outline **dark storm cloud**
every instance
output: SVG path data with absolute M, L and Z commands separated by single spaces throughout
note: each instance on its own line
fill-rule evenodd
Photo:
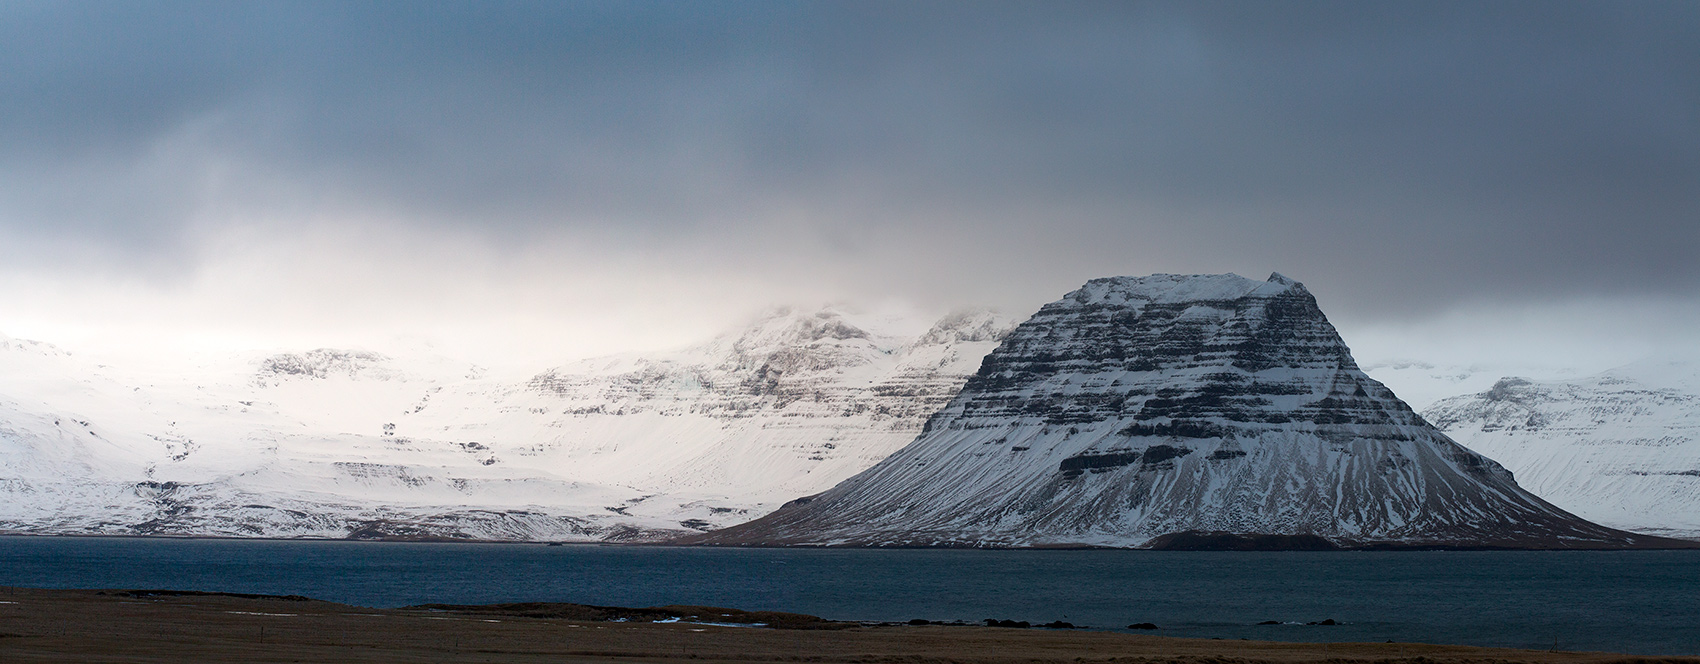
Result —
M 1040 301 L 1088 277 L 1111 273 L 1283 269 L 1363 312 L 1427 311 L 1468 299 L 1539 300 L 1577 292 L 1692 295 L 1700 280 L 1700 12 L 1693 3 L 1221 3 L 923 4 L 909 3 L 547 3 L 9 4 L 0 13 L 0 221 L 13 235 L 99 249 L 117 257 L 171 256 L 198 227 L 232 215 L 389 214 L 415 220 L 420 229 L 469 228 L 516 245 L 547 231 L 590 231 L 634 246 L 685 247 L 702 242 L 744 265 L 778 253 L 812 257 L 885 290 L 931 283 L 955 299 L 987 299 L 998 288 Z

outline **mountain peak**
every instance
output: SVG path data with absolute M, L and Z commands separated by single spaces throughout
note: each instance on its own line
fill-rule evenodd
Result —
M 1441 399 L 1423 413 L 1426 419 L 1453 438 L 1495 458 L 1517 473 L 1519 483 L 1558 505 L 1599 523 L 1644 532 L 1700 539 L 1700 415 L 1700 365 L 1664 357 L 1643 360 L 1588 377 L 1534 381 L 1513 377 L 1502 378 L 1486 391 Z
M 1385 387 L 1362 372 L 1310 293 L 1290 279 L 1261 282 L 1234 275 L 1160 275 L 1096 279 L 1041 310 L 1010 333 L 953 400 L 935 414 L 912 444 L 830 490 L 758 520 L 696 538 L 707 544 L 852 544 L 882 546 L 1139 546 L 1175 532 L 1224 532 L 1242 536 L 1303 535 L 1326 538 L 1340 545 L 1475 546 L 1558 548 L 1628 546 L 1644 540 L 1583 521 L 1522 490 L 1504 468 L 1442 436 Z
M 1269 281 L 1258 281 L 1231 273 L 1186 275 L 1170 274 L 1155 274 L 1141 277 L 1127 276 L 1094 279 L 1063 298 L 1082 304 L 1113 305 L 1170 304 L 1174 303 L 1228 301 L 1249 297 L 1273 297 L 1293 289 L 1303 289 L 1298 282 L 1274 274 Z
M 350 378 L 373 378 L 385 380 L 395 377 L 399 374 L 385 366 L 391 358 L 382 354 L 368 351 L 327 348 L 321 348 L 299 353 L 281 353 L 262 359 L 254 379 L 261 384 L 293 378 L 324 379 L 339 376 Z
M 17 351 L 39 355 L 64 357 L 70 355 L 70 353 L 52 344 L 35 340 L 14 338 L 0 333 L 0 350 L 7 351 Z
M 971 308 L 952 311 L 938 321 L 916 341 L 916 345 L 936 345 L 960 342 L 972 342 L 999 341 L 1014 328 L 1015 322 L 994 309 L 980 308 Z

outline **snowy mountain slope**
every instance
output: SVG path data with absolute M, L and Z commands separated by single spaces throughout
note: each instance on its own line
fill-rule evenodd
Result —
M 1096 279 L 1044 308 L 1008 336 L 954 399 L 928 421 L 920 437 L 884 461 L 819 495 L 794 501 L 762 519 L 681 541 L 707 544 L 930 546 L 1139 546 L 1166 534 L 1193 532 L 1319 536 L 1337 543 L 1565 548 L 1641 545 L 1653 540 L 1587 523 L 1521 490 L 1500 465 L 1447 439 L 1356 366 L 1349 351 L 1302 285 L 1274 274 L 1266 283 L 1228 275 Z
M 162 534 L 343 537 L 352 533 L 443 536 L 556 538 L 597 532 L 585 519 L 523 509 L 552 498 L 562 507 L 589 500 L 573 512 L 588 512 L 601 502 L 628 497 L 631 491 L 587 491 L 587 487 L 533 473 L 484 478 L 419 455 L 399 454 L 380 445 L 377 424 L 369 437 L 358 432 L 362 417 L 380 417 L 373 409 L 413 402 L 431 381 L 396 370 L 380 355 L 329 351 L 255 358 L 228 366 L 196 367 L 165 381 L 131 385 L 113 377 L 109 367 L 91 366 L 65 352 L 22 354 L 15 343 L 0 353 L 0 531 L 45 533 Z M 410 524 L 418 520 L 437 524 L 427 533 Z M 517 481 L 528 486 L 527 492 L 505 487 Z M 477 490 L 495 481 L 503 491 Z
M 426 407 L 399 420 L 398 435 L 413 437 L 449 436 L 480 441 L 503 458 L 523 457 L 568 476 L 639 488 L 644 496 L 619 508 L 624 512 L 707 529 L 747 520 L 800 493 L 815 493 L 879 461 L 918 434 L 926 417 L 951 397 L 1012 324 L 990 312 L 965 312 L 946 317 L 917 339 L 881 334 L 830 308 L 819 312 L 777 311 L 746 329 L 670 357 L 596 359 L 540 373 L 524 384 L 437 394 Z M 473 414 L 493 403 L 498 416 L 483 420 Z
M 120 375 L 44 345 L 13 341 L 0 352 L 0 531 L 339 537 L 431 537 L 571 540 L 650 539 L 750 518 L 796 493 L 818 491 L 872 464 L 914 436 L 926 416 L 955 391 L 1009 323 L 985 311 L 949 317 L 919 338 L 872 333 L 840 311 L 777 311 L 748 329 L 667 357 L 593 360 L 555 369 L 524 380 L 492 378 L 479 368 L 423 352 L 398 355 L 331 349 L 207 359 L 177 375 Z
M 1447 366 L 1409 360 L 1404 360 L 1361 366 L 1365 373 L 1392 389 L 1409 405 L 1419 410 L 1433 404 L 1438 400 L 1465 392 L 1477 391 L 1489 387 L 1501 375 L 1488 368 L 1473 366 Z
M 1496 459 L 1515 472 L 1520 484 L 1551 502 L 1584 517 L 1619 528 L 1671 536 L 1700 539 L 1700 361 L 1647 360 L 1583 379 L 1535 382 L 1506 377 L 1486 391 L 1441 400 L 1423 415 L 1453 438 Z
M 139 407 L 129 390 L 64 351 L 48 344 L 0 336 L 0 501 L 8 514 L 52 527 L 80 527 L 84 524 L 133 522 L 148 513 L 146 502 L 127 488 L 145 473 L 152 460 L 182 451 L 170 441 L 158 441 L 139 432 L 150 429 L 163 430 L 165 423 Z M 61 505 L 78 505 L 76 509 L 60 510 Z
M 1510 363 L 1439 364 L 1405 359 L 1380 361 L 1374 364 L 1366 364 L 1361 367 L 1366 373 L 1391 389 L 1416 411 L 1423 412 L 1440 400 L 1464 394 L 1472 394 L 1489 389 L 1500 379 L 1509 375 L 1535 376 L 1537 380 L 1565 380 L 1587 376 L 1598 369 L 1579 370 L 1571 367 L 1552 366 L 1549 362 L 1537 365 L 1527 363 L 1515 364 Z

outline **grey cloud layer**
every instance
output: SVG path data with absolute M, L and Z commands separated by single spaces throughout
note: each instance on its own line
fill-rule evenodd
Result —
M 142 263 L 176 255 L 198 226 L 245 214 L 319 216 L 374 212 L 416 220 L 420 229 L 473 227 L 497 241 L 522 244 L 544 231 L 588 231 L 633 246 L 684 251 L 701 243 L 743 265 L 788 252 L 866 279 L 868 289 L 939 288 L 950 298 L 989 299 L 983 288 L 1042 298 L 1087 277 L 1126 272 L 1285 269 L 1365 312 L 1427 311 L 1466 299 L 1545 299 L 1576 291 L 1690 296 L 1700 279 L 1700 7 L 1692 3 L 1538 3 L 839 4 L 823 3 L 546 3 L 8 4 L 0 13 L 0 226 L 7 233 Z

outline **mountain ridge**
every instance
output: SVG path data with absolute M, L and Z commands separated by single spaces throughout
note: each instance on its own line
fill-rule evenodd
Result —
M 1067 546 L 1141 547 L 1166 534 L 1223 532 L 1245 537 L 1313 535 L 1342 546 L 1555 548 L 1683 546 L 1587 523 L 1522 490 L 1502 466 L 1445 438 L 1384 387 L 1359 370 L 1345 345 L 1302 284 L 1277 274 L 1261 282 L 1230 275 L 1160 275 L 1095 279 L 1044 308 L 1009 334 L 953 400 L 931 418 L 915 441 L 873 467 L 818 495 L 798 499 L 755 521 L 677 541 L 689 544 L 746 545 L 1046 547 Z
M 957 312 L 934 323 L 921 335 L 881 333 L 883 323 L 830 309 L 778 309 L 740 330 L 674 353 L 581 360 L 515 381 L 490 377 L 481 367 L 429 354 L 393 354 L 337 348 L 261 353 L 147 382 L 128 381 L 48 345 L 4 340 L 0 353 L 0 531 L 32 533 L 497 540 L 651 541 L 751 517 L 798 491 L 816 491 L 872 463 L 913 436 L 936 403 L 949 398 L 993 341 L 1002 317 L 984 310 Z
M 1664 359 L 1632 363 L 1591 376 L 1565 380 L 1533 380 L 1505 377 L 1485 391 L 1442 399 L 1423 414 L 1449 435 L 1499 459 L 1517 471 L 1520 480 L 1551 501 L 1581 515 L 1617 527 L 1676 537 L 1700 538 L 1700 360 Z

